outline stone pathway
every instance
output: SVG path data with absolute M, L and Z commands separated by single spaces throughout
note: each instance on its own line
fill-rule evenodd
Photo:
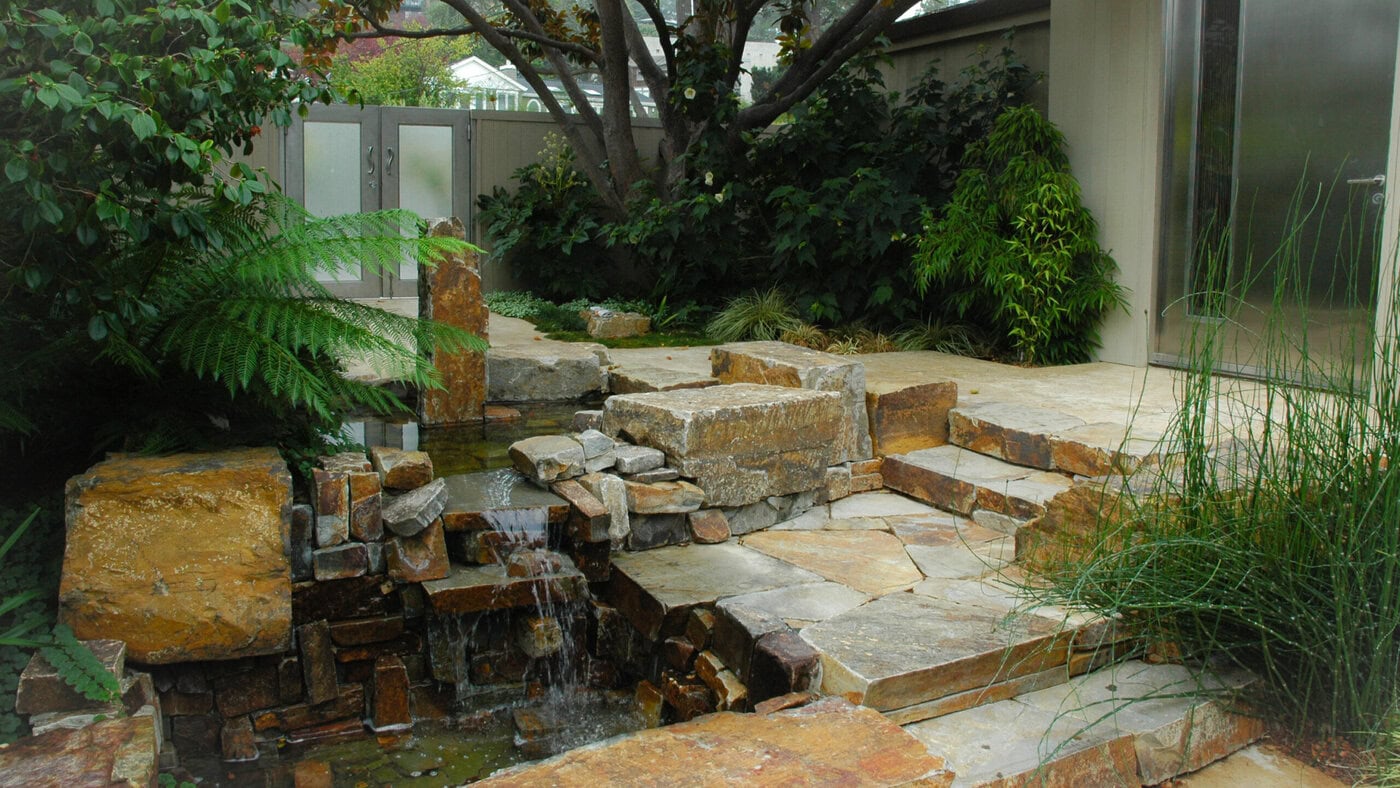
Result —
M 855 703 L 915 736 L 941 766 L 920 774 L 934 784 L 1010 784 L 1150 784 L 1194 770 L 1258 737 L 1258 722 L 1228 714 L 1217 704 L 1173 696 L 1183 680 L 1181 668 L 1114 662 L 1119 632 L 1108 623 L 1061 610 L 1028 608 L 1018 595 L 1017 532 L 1087 478 L 1157 461 L 1157 446 L 1175 411 L 1180 373 L 1103 364 L 1027 370 L 934 352 L 862 355 L 869 426 L 876 453 L 884 456 L 883 491 L 850 496 L 778 525 L 719 544 L 680 546 L 617 554 L 604 598 L 653 644 L 684 640 L 698 612 L 711 611 L 722 627 L 747 629 L 748 649 L 784 622 L 820 660 L 821 715 L 831 712 L 826 754 L 834 764 L 859 761 L 862 735 L 833 703 Z M 761 783 L 786 780 L 781 770 L 755 775 L 742 771 L 753 751 L 729 736 L 741 725 L 763 732 L 769 755 L 784 763 L 803 750 L 776 720 L 788 712 L 736 722 L 725 712 L 572 753 L 505 777 L 508 784 L 598 778 L 602 764 L 644 758 L 646 770 L 618 772 L 630 783 L 685 784 L 758 776 Z M 710 348 L 607 350 L 603 362 L 616 389 L 654 390 L 711 385 Z M 524 323 L 492 315 L 490 333 L 502 357 L 553 358 L 564 352 Z M 739 767 L 733 774 L 698 765 L 693 753 L 721 746 Z M 749 666 L 730 643 L 710 647 L 741 677 Z M 896 752 L 907 746 L 908 735 L 886 730 L 885 743 Z
M 750 783 L 886 785 L 919 778 L 929 785 L 972 785 L 1032 779 L 1051 761 L 1056 784 L 1154 784 L 1200 767 L 1259 737 L 1259 721 L 1227 714 L 1219 704 L 1185 697 L 1189 675 L 1183 668 L 1130 662 L 1091 672 L 1111 659 L 1116 633 L 1101 622 L 1055 609 L 1027 609 L 1017 594 L 1010 536 L 890 491 L 858 494 L 812 510 L 770 529 L 718 544 L 679 546 L 617 555 L 607 598 L 653 643 L 684 631 L 694 609 L 721 609 L 782 619 L 821 655 L 821 693 L 831 697 L 798 713 L 741 715 L 725 712 L 591 747 L 501 775 L 498 784 L 577 784 L 609 774 L 628 784 L 709 784 L 743 777 Z M 842 771 L 868 763 L 923 764 L 893 783 L 872 773 Z M 929 761 L 908 758 L 908 734 L 920 742 Z M 1215 680 L 1219 686 L 1236 686 L 1246 679 L 1235 676 Z M 805 713 L 818 728 L 789 725 Z M 703 756 L 711 749 L 723 747 L 724 757 Z

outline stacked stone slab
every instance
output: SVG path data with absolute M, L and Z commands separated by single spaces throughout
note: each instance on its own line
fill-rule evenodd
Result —
M 319 457 L 306 504 L 293 507 L 290 474 L 274 448 L 154 458 L 118 458 L 101 463 L 69 483 L 69 540 L 62 583 L 62 617 L 85 639 L 93 632 L 127 639 L 111 669 L 120 676 L 124 658 L 140 669 L 124 673 L 120 703 L 130 715 L 146 704 L 156 708 L 154 739 L 166 743 L 167 768 L 176 751 L 218 753 L 229 762 L 276 756 L 280 742 L 306 742 L 365 735 L 365 730 L 394 731 L 410 723 L 410 702 L 422 718 L 450 708 L 429 671 L 423 580 L 447 576 L 442 517 L 443 497 L 426 454 L 376 448 L 372 460 L 356 453 Z M 16 704 L 38 733 L 69 727 L 92 710 L 54 712 L 64 693 L 52 670 L 35 660 Z
M 408 583 L 446 576 L 447 554 L 441 517 L 447 499 L 441 480 L 435 480 L 430 458 L 423 452 L 374 447 L 369 457 L 355 452 L 321 457 L 312 473 L 314 504 L 308 512 L 301 505 L 294 509 L 291 545 L 294 581 L 326 581 L 387 574 L 392 581 Z M 305 555 L 310 552 L 310 573 L 305 572 Z M 302 524 L 308 517 L 315 525 L 307 530 Z
M 872 450 L 866 403 L 865 371 L 862 364 L 852 359 L 775 341 L 759 341 L 722 345 L 711 350 L 712 374 L 723 383 L 752 383 L 839 393 L 843 417 L 828 465 L 871 459 Z
M 604 432 L 664 452 L 669 466 L 705 490 L 707 507 L 743 506 L 770 498 L 823 488 L 833 446 L 838 440 L 844 425 L 843 399 L 839 393 L 750 384 L 732 384 L 701 389 L 613 396 L 604 405 Z
M 541 342 L 530 346 L 522 345 L 491 348 L 487 353 L 488 398 L 494 402 L 582 400 L 600 395 L 605 389 L 607 377 L 603 367 L 607 364 L 606 350 L 601 346 L 581 343 Z
M 174 750 L 164 742 L 161 712 L 151 675 L 125 668 L 126 646 L 119 640 L 84 641 L 119 689 L 116 697 L 109 702 L 94 701 L 74 691 L 40 653 L 35 653 L 20 676 L 14 711 L 29 716 L 33 736 L 0 746 L 0 786 L 61 785 L 155 785 L 165 757 L 174 757 Z
M 488 313 L 482 294 L 478 257 L 473 250 L 469 249 L 441 256 L 433 265 L 419 264 L 419 308 L 421 317 L 464 330 L 484 340 L 488 339 Z M 443 388 L 421 390 L 418 397 L 419 421 L 427 426 L 479 422 L 483 417 L 486 394 L 486 361 L 484 353 L 478 351 L 438 352 L 436 348 L 427 348 L 427 353 L 442 377 Z M 462 222 L 454 217 L 437 219 L 429 223 L 428 237 L 466 239 Z

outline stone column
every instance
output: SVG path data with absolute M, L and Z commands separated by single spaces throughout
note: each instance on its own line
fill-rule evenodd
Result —
M 488 311 L 483 300 L 478 258 L 474 251 L 444 256 L 434 268 L 419 264 L 419 312 L 422 317 L 469 331 L 484 340 L 488 339 Z M 427 427 L 480 421 L 483 417 L 486 392 L 486 367 L 484 354 L 474 352 L 438 353 L 434 350 L 428 354 L 443 378 L 444 390 L 427 390 L 419 393 L 418 414 L 420 422 Z M 431 220 L 428 232 L 429 236 L 465 239 L 465 230 L 460 220 L 454 217 Z

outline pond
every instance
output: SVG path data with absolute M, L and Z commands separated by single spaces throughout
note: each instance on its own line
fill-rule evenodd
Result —
M 579 410 L 602 407 L 599 403 L 572 402 L 523 402 L 500 408 L 492 407 L 493 412 L 511 412 L 518 416 L 491 419 L 479 424 L 451 427 L 422 428 L 414 421 L 361 420 L 346 422 L 345 434 L 353 440 L 364 445 L 427 451 L 432 459 L 436 476 L 444 476 L 510 467 L 509 446 L 516 441 L 532 436 L 570 432 L 574 413 Z

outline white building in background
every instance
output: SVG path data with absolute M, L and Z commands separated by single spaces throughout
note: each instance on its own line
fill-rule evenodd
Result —
M 496 67 L 477 57 L 472 56 L 451 65 L 453 77 L 468 87 L 459 100 L 460 107 L 478 110 L 497 110 L 541 112 L 545 109 L 529 85 L 518 78 L 513 66 L 502 68 Z
M 467 86 L 458 101 L 461 107 L 476 110 L 495 110 L 541 112 L 546 110 L 531 87 L 521 78 L 513 65 L 495 66 L 473 55 L 452 65 L 451 70 L 455 78 Z M 778 66 L 779 44 L 771 42 L 748 42 L 744 49 L 743 67 L 738 86 L 742 102 L 753 101 L 751 69 L 770 68 Z M 633 83 L 636 95 L 632 114 L 644 117 L 656 117 L 656 104 L 643 80 L 636 76 L 634 67 Z M 601 82 L 579 77 L 578 84 L 595 110 L 602 110 L 603 94 Z M 562 106 L 569 107 L 573 104 L 560 82 L 546 78 L 545 83 Z M 652 55 L 659 63 L 663 57 L 658 37 L 645 37 L 645 41 Z

